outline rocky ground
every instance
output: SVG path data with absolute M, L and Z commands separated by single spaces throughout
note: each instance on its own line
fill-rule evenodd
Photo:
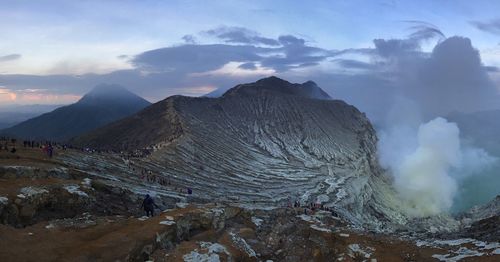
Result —
M 320 211 L 304 213 L 304 209 L 239 201 L 230 197 L 209 201 L 197 194 L 187 195 L 185 181 L 173 177 L 160 183 L 154 175 L 142 175 L 138 164 L 146 160 L 133 158 L 125 161 L 116 154 L 100 154 L 69 150 L 57 150 L 54 158 L 49 158 L 38 149 L 24 148 L 18 144 L 16 154 L 0 151 L 0 261 L 247 261 L 476 261 L 496 261 L 500 260 L 499 214 L 491 214 L 479 208 L 468 214 L 463 215 L 462 220 L 470 221 L 463 230 L 451 232 L 413 232 L 406 229 L 384 233 L 360 227 L 339 214 L 335 216 L 330 212 Z M 140 209 L 141 201 L 145 193 L 153 194 L 158 207 L 157 215 L 151 218 L 144 217 Z

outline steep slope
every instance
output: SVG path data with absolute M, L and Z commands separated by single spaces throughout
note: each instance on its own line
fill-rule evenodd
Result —
M 319 93 L 325 98 L 325 93 L 311 82 L 292 84 L 273 76 L 250 84 L 239 85 L 229 90 L 221 98 L 194 98 L 178 96 L 170 97 L 147 108 L 137 114 L 72 140 L 76 145 L 107 149 L 134 150 L 148 147 L 157 150 L 138 166 L 146 166 L 155 172 L 193 189 L 197 196 L 207 199 L 236 199 L 241 202 L 267 205 L 271 203 L 285 203 L 291 200 L 297 200 L 306 203 L 316 202 L 335 207 L 337 211 L 358 224 L 370 223 L 380 225 L 379 221 L 394 221 L 402 219 L 397 211 L 397 202 L 388 180 L 381 172 L 376 160 L 376 139 L 375 132 L 367 118 L 355 108 L 342 101 L 315 99 Z
M 83 97 L 77 103 L 58 108 L 50 112 L 28 120 L 18 124 L 10 128 L 2 130 L 1 133 L 23 138 L 32 139 L 46 139 L 62 141 L 78 135 L 130 115 L 151 104 L 149 102 L 134 94 L 120 86 L 112 85 L 99 85 Z

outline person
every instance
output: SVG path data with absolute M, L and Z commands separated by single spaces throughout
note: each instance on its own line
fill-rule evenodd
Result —
M 155 203 L 153 198 L 148 194 L 147 194 L 144 199 L 142 204 L 141 207 L 143 207 L 145 212 L 146 212 L 146 216 L 154 216 L 154 210 L 155 206 L 157 209 L 158 207 Z
M 49 158 L 52 158 L 53 154 L 53 147 L 50 143 L 47 150 L 47 151 Z

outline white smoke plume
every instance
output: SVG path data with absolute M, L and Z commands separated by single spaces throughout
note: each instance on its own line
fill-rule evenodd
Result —
M 410 125 L 399 124 L 380 134 L 379 148 L 380 160 L 383 167 L 388 169 L 394 175 L 394 185 L 405 204 L 407 214 L 412 217 L 424 217 L 449 211 L 453 204 L 457 191 L 457 185 L 458 179 L 471 175 L 492 164 L 496 160 L 483 150 L 462 146 L 460 139 L 460 133 L 456 124 L 449 122 L 443 118 L 439 117 L 415 128 Z
M 378 146 L 380 164 L 394 176 L 394 186 L 404 202 L 408 215 L 414 217 L 422 217 L 448 212 L 451 208 L 456 206 L 455 199 L 463 198 L 463 190 L 458 186 L 475 174 L 479 180 L 486 169 L 491 167 L 496 160 L 484 150 L 477 148 L 461 139 L 458 124 L 448 122 L 444 117 L 454 112 L 470 113 L 495 108 L 499 97 L 498 91 L 481 61 L 481 57 L 468 38 L 455 36 L 447 38 L 442 37 L 430 53 L 422 51 L 421 42 L 416 38 L 400 39 L 379 39 L 374 41 L 375 48 L 364 51 L 372 56 L 374 75 L 384 75 L 389 83 L 372 81 L 376 87 L 356 104 L 365 105 L 369 116 L 375 119 L 380 140 Z M 370 104 L 376 109 L 370 111 Z M 489 128 L 478 126 L 474 128 Z M 476 196 L 466 196 L 471 199 Z M 382 94 L 378 97 L 375 92 Z

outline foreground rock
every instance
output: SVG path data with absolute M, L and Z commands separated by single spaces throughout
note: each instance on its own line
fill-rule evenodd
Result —
M 310 215 L 300 214 L 301 209 L 247 210 L 235 206 L 193 205 L 166 211 L 152 218 L 143 218 L 116 216 L 96 217 L 87 214 L 71 219 L 54 220 L 19 229 L 1 225 L 2 244 L 0 248 L 0 261 L 143 261 L 147 260 L 162 261 L 341 261 L 431 261 L 438 259 L 445 261 L 461 258 L 466 260 L 495 261 L 500 258 L 500 245 L 496 243 L 482 242 L 469 239 L 419 241 L 403 240 L 392 236 L 368 234 L 351 229 L 343 222 L 334 218 L 328 213 L 320 211 Z M 28 246 L 30 252 L 24 252 Z

